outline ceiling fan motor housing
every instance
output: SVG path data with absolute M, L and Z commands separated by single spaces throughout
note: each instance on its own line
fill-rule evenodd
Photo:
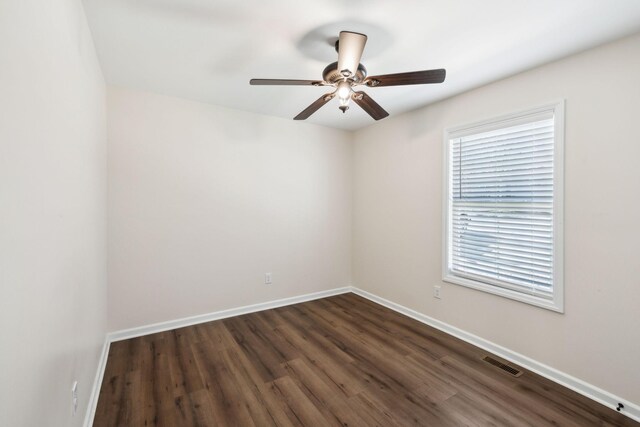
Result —
M 338 62 L 333 62 L 326 67 L 323 72 L 323 80 L 329 83 L 334 84 L 344 80 L 345 77 L 338 68 Z M 355 75 L 349 77 L 347 80 L 352 81 L 358 84 L 363 82 L 367 75 L 367 71 L 365 67 L 361 64 L 359 64 Z

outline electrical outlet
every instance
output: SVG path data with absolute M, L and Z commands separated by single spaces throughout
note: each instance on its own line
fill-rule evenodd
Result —
M 434 286 L 434 297 L 437 299 L 441 299 L 441 286 Z
M 266 284 L 272 284 L 272 273 L 265 273 L 264 282 Z
M 74 381 L 72 385 L 71 391 L 72 409 L 72 416 L 75 416 L 77 411 L 78 405 L 78 382 Z

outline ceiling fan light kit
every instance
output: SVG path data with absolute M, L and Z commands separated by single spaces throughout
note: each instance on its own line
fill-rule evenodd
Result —
M 446 73 L 444 69 L 427 70 L 383 75 L 367 77 L 367 70 L 360 62 L 367 39 L 366 35 L 348 31 L 341 31 L 335 45 L 338 56 L 338 61 L 330 64 L 322 72 L 323 80 L 264 79 L 250 79 L 250 85 L 288 85 L 311 86 L 329 86 L 336 88 L 331 92 L 323 95 L 295 117 L 294 120 L 305 120 L 324 105 L 337 96 L 339 101 L 339 108 L 344 114 L 349 108 L 349 103 L 351 99 L 375 120 L 383 119 L 389 115 L 385 110 L 363 91 L 354 91 L 354 87 L 364 85 L 371 88 L 375 87 L 439 83 L 445 81 Z

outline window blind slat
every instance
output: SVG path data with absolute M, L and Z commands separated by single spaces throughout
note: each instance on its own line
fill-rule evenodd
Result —
M 534 166 L 545 167 L 551 166 L 552 158 L 552 154 L 548 153 L 547 155 L 542 155 L 535 157 L 531 157 L 531 156 L 519 159 L 514 159 L 502 161 L 489 162 L 480 164 L 471 164 L 467 165 L 462 162 L 460 168 L 464 167 L 464 173 L 480 173 L 488 171 L 507 170 L 531 170 Z M 458 170 L 454 165 L 453 171 L 454 175 Z
M 453 160 L 456 161 L 463 161 L 467 164 L 473 164 L 491 161 L 491 162 L 503 159 L 508 159 L 522 157 L 530 157 L 535 154 L 538 158 L 539 157 L 552 151 L 553 147 L 551 140 L 544 140 L 549 142 L 548 143 L 542 144 L 537 144 L 533 141 L 525 146 L 520 147 L 517 150 L 513 149 L 493 150 L 493 153 L 489 153 L 485 150 L 474 153 L 469 153 L 466 151 L 461 151 L 458 153 L 454 153 Z
M 551 279 L 551 275 L 546 273 L 544 269 L 537 269 L 530 266 L 519 268 L 498 258 L 494 259 L 463 257 L 459 257 L 453 256 L 454 260 L 458 260 L 461 264 L 465 264 L 476 267 L 481 266 L 488 269 L 504 275 L 511 275 L 518 276 L 522 278 L 526 278 L 530 275 L 532 279 L 543 282 Z
M 514 172 L 513 170 L 505 171 L 500 171 L 477 174 L 477 175 L 466 173 L 466 171 L 461 174 L 458 170 L 458 173 L 453 175 L 452 179 L 454 182 L 460 179 L 460 175 L 463 175 L 467 181 L 475 181 L 479 180 L 491 182 L 495 179 L 504 180 L 516 180 L 531 177 L 543 176 L 552 177 L 553 173 L 552 167 L 542 167 L 535 169 L 527 169 L 520 173 Z
M 536 255 L 535 253 L 531 253 L 527 251 L 519 251 L 521 252 L 506 249 L 503 247 L 497 247 L 495 252 L 499 253 L 507 259 L 518 260 L 524 263 L 530 263 L 547 266 L 552 263 L 551 254 L 547 255 Z M 454 249 L 454 253 L 464 254 L 467 253 L 475 254 L 479 255 L 486 254 L 486 250 L 484 248 L 480 248 L 474 245 L 469 245 L 464 243 L 460 243 L 457 253 Z
M 454 143 L 452 153 L 452 159 L 459 159 L 462 155 L 466 158 L 474 158 L 480 156 L 486 156 L 490 150 L 497 153 L 512 152 L 517 152 L 521 150 L 531 150 L 547 148 L 553 145 L 553 135 L 549 132 L 548 134 L 540 135 L 508 141 L 507 143 L 494 142 L 484 143 L 478 143 L 471 147 L 468 143 Z
M 553 132 L 553 122 L 551 121 L 547 123 L 540 123 L 537 127 L 533 128 L 516 130 L 515 128 L 511 128 L 511 130 L 500 134 L 491 133 L 491 132 L 467 136 L 461 138 L 457 141 L 454 141 L 454 144 L 459 143 L 457 144 L 463 143 L 471 147 L 479 145 L 484 145 L 485 147 L 488 143 L 497 142 L 508 143 L 513 140 L 526 136 L 537 135 L 537 134 Z
M 457 262 L 456 266 L 464 271 L 468 271 L 478 273 L 483 273 L 492 278 L 505 279 L 516 279 L 522 282 L 526 282 L 530 288 L 536 287 L 549 287 L 551 280 L 550 279 L 541 278 L 531 274 L 520 274 L 501 269 L 497 269 L 474 263 Z
M 531 294 L 551 295 L 553 268 L 554 127 L 554 122 L 552 118 L 465 136 L 450 141 L 450 246 L 450 267 L 452 271 L 495 280 L 504 286 Z
M 502 248 L 516 250 L 523 250 L 521 251 L 529 250 L 535 253 L 547 253 L 548 247 L 548 243 L 540 242 L 542 243 L 532 242 L 527 240 L 521 241 L 505 239 L 498 241 L 492 238 L 482 239 L 483 238 L 466 237 L 463 239 L 458 238 L 453 240 L 454 242 L 471 244 L 476 241 L 480 245 L 487 245 L 494 244 L 498 245 Z

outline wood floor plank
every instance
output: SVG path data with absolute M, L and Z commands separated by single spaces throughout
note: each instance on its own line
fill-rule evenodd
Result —
M 349 406 L 357 417 L 363 420 L 368 426 L 387 427 L 403 427 L 394 418 L 392 411 L 385 407 L 381 407 L 368 398 L 365 393 L 359 393 L 358 395 L 351 397 L 347 400 Z
M 167 351 L 169 368 L 169 374 L 172 381 L 174 397 L 187 396 L 191 393 L 202 390 L 205 387 L 202 378 L 197 369 L 192 347 L 196 343 L 181 343 L 176 334 L 172 333 L 164 337 L 164 342 L 168 347 Z
M 244 397 L 241 389 L 236 384 L 237 373 L 226 363 L 223 352 L 217 350 L 212 342 L 198 342 L 192 345 L 197 367 L 205 383 L 205 387 L 209 392 L 212 412 L 218 424 L 224 425 L 229 420 L 235 420 L 238 425 L 249 426 L 255 425 L 244 403 Z
M 136 425 L 155 426 L 176 426 L 181 425 L 198 426 L 203 425 L 194 418 L 192 403 L 189 396 L 179 396 L 173 398 L 172 402 L 161 406 L 155 419 L 144 424 L 138 424 Z
M 326 337 L 331 331 L 322 328 L 316 322 L 311 326 L 300 325 L 296 321 L 296 314 L 285 313 L 283 316 L 289 323 L 284 323 L 275 329 L 275 333 L 285 332 L 281 334 L 282 338 L 288 341 L 301 352 L 306 354 L 319 352 L 331 359 L 338 360 L 342 363 L 347 364 L 354 361 L 344 350 L 344 348 L 338 347 L 330 340 Z M 298 314 L 308 315 L 303 310 Z
M 322 414 L 326 421 L 327 426 L 366 426 L 363 420 L 354 415 L 346 400 L 340 395 L 336 395 L 333 388 L 315 373 L 313 368 L 303 359 L 297 359 L 286 363 L 285 362 L 284 367 L 287 371 L 289 377 L 294 381 L 296 385 L 318 409 Z
M 298 426 L 323 426 L 328 424 L 328 422 L 317 408 L 297 386 L 290 377 L 286 376 L 276 379 L 268 384 L 268 388 L 278 403 L 293 425 Z
M 325 347 L 316 345 L 317 334 L 306 331 L 304 336 L 302 333 L 298 336 L 294 331 L 290 336 L 291 340 L 302 348 L 306 346 L 306 351 L 302 352 L 302 357 L 312 366 L 317 374 L 319 376 L 338 393 L 348 397 L 352 396 L 362 391 L 366 380 L 359 374 L 350 368 L 352 359 L 348 362 L 344 362 L 339 358 L 332 358 L 332 354 L 343 351 L 337 349 L 333 352 L 329 351 L 325 351 Z M 286 327 L 284 326 L 279 329 L 286 331 Z
M 238 353 L 233 349 L 228 349 L 223 352 L 224 361 L 234 372 L 236 384 L 242 396 L 241 400 L 256 426 L 275 426 L 287 423 L 279 412 L 274 410 L 274 403 L 266 391 L 268 386 L 258 380 L 259 376 L 256 372 L 250 373 L 247 368 L 251 364 L 243 355 Z
M 511 389 L 505 381 L 507 377 L 501 371 L 496 373 L 489 371 L 483 372 L 472 368 L 451 356 L 444 356 L 436 365 L 437 369 L 457 382 L 459 394 L 464 393 L 469 396 L 475 397 L 474 401 L 479 408 L 494 408 L 487 412 L 491 415 L 508 419 L 511 424 L 524 425 L 573 425 L 573 421 L 560 412 L 549 412 L 536 407 L 536 402 L 529 400 L 525 395 L 512 393 Z
M 433 426 L 640 426 L 632 420 L 587 398 L 524 369 L 522 377 L 514 377 L 482 360 L 485 351 L 353 294 L 346 294 L 112 343 L 100 392 L 94 423 L 97 427 L 200 426 L 392 426 L 426 425 Z
M 287 360 L 284 354 L 277 350 L 269 340 L 265 338 L 264 334 L 256 334 L 254 329 L 249 322 L 251 315 L 232 318 L 223 320 L 223 324 L 227 327 L 239 347 L 256 365 L 264 381 L 269 382 L 286 375 L 280 364 Z
M 201 341 L 209 341 L 219 350 L 223 350 L 235 347 L 237 345 L 232 336 L 222 322 L 209 322 L 208 323 L 196 325 L 193 326 L 198 332 Z

